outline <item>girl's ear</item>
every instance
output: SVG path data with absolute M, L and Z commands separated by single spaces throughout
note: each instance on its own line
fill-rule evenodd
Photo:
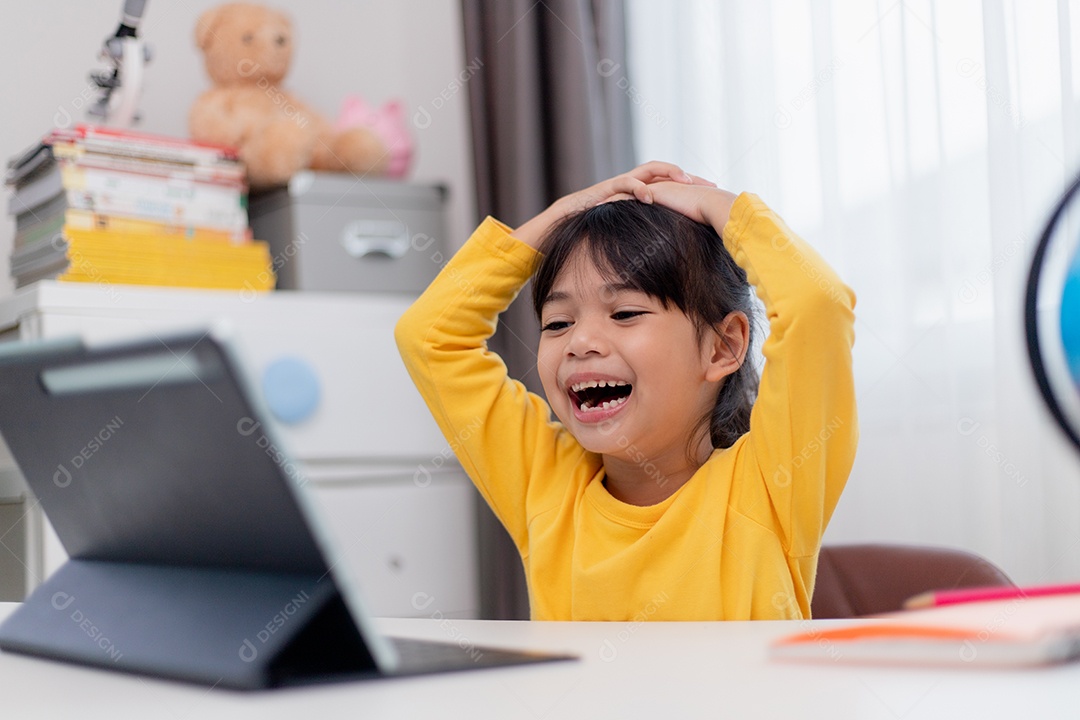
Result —
M 710 334 L 706 350 L 709 354 L 706 375 L 708 381 L 717 382 L 737 371 L 742 365 L 749 347 L 749 321 L 745 313 L 738 311 L 732 311 L 719 323 L 713 328 L 714 332 Z

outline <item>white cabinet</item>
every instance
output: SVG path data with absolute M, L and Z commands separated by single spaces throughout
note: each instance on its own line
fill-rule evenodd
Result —
M 359 585 L 363 595 L 373 601 L 375 613 L 382 607 L 400 609 L 396 614 L 429 617 L 437 612 L 447 617 L 478 618 L 476 562 L 470 557 L 461 557 L 459 553 L 468 550 L 475 535 L 475 503 L 471 492 L 461 492 L 460 473 L 402 474 L 389 471 L 354 484 L 322 483 L 318 497 L 353 581 Z
M 479 611 L 474 490 L 457 464 L 443 463 L 447 445 L 403 367 L 393 342 L 393 326 L 411 300 L 403 295 L 285 292 L 253 296 L 249 293 L 42 282 L 19 291 L 0 303 L 0 338 L 7 340 L 81 335 L 89 344 L 156 334 L 224 322 L 231 326 L 253 385 L 270 393 L 268 370 L 284 359 L 306 369 L 315 384 L 317 400 L 302 421 L 274 420 L 277 431 L 312 483 L 332 535 L 338 539 L 351 577 L 359 583 L 375 615 L 429 616 L 436 612 L 458 617 L 476 617 Z M 30 501 L 26 552 L 30 587 L 63 561 L 62 550 Z M 441 470 L 435 473 L 421 471 L 432 467 L 437 457 Z M 11 501 L 12 488 L 0 489 Z

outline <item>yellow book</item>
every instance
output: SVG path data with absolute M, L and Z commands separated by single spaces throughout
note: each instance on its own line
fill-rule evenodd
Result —
M 178 225 L 126 216 L 112 215 L 87 210 L 68 208 L 65 213 L 65 228 L 81 231 L 98 231 L 112 235 L 118 234 L 157 235 L 173 237 L 180 237 L 191 240 L 239 243 L 250 241 L 250 229 L 237 233 L 206 227 Z
M 272 289 L 275 283 L 275 275 L 267 243 L 254 241 L 238 245 L 229 243 L 193 241 L 176 237 L 133 234 L 110 234 L 99 231 L 82 231 L 66 229 L 68 268 L 58 279 L 62 281 L 179 286 L 265 290 Z
M 80 258 L 73 258 L 67 270 L 56 279 L 66 282 L 106 283 L 196 287 L 260 291 L 273 290 L 275 283 L 275 276 L 270 270 L 253 268 L 247 271 L 223 271 L 205 268 L 192 268 L 178 272 L 171 268 L 151 267 L 135 269 L 116 268 L 85 261 Z
M 77 246 L 84 251 L 105 254 L 114 254 L 134 257 L 149 253 L 154 255 L 165 253 L 182 254 L 186 257 L 211 257 L 224 258 L 269 257 L 268 245 L 261 241 L 252 241 L 241 244 L 222 243 L 213 241 L 206 242 L 177 237 L 146 234 L 113 234 L 100 231 L 79 231 L 65 228 L 63 235 L 71 247 Z
M 238 290 L 244 292 L 268 292 L 274 289 L 274 283 L 261 283 L 257 279 L 247 280 L 235 278 L 220 278 L 201 276 L 190 278 L 133 276 L 109 274 L 109 273 L 85 275 L 65 273 L 56 279 L 63 282 L 102 283 L 120 285 L 137 285 L 167 287 L 186 287 L 204 289 L 229 290 Z

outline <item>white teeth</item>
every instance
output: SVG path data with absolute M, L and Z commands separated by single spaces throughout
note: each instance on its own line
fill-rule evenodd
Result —
M 596 407 L 591 406 L 588 401 L 581 403 L 580 408 L 581 412 L 606 410 L 616 407 L 626 402 L 628 398 L 626 397 L 622 397 L 617 399 L 605 402 Z
M 575 392 L 579 392 L 586 389 L 596 388 L 625 386 L 628 383 L 620 380 L 616 381 L 589 381 L 573 384 L 570 389 Z

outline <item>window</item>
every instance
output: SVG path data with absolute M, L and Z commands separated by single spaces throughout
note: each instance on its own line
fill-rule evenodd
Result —
M 730 189 L 755 191 L 823 254 L 858 294 L 855 360 L 862 438 L 855 469 L 826 541 L 875 540 L 947 544 L 971 549 L 995 559 L 1019 582 L 1060 580 L 1080 574 L 1080 553 L 1062 553 L 1080 542 L 1080 460 L 1052 424 L 1037 395 L 1024 351 L 1021 302 L 1031 252 L 1054 202 L 1080 167 L 1080 2 L 1036 3 L 926 0 L 868 3 L 863 0 L 660 3 L 629 1 L 627 91 L 633 103 L 636 147 L 641 159 L 669 159 Z

